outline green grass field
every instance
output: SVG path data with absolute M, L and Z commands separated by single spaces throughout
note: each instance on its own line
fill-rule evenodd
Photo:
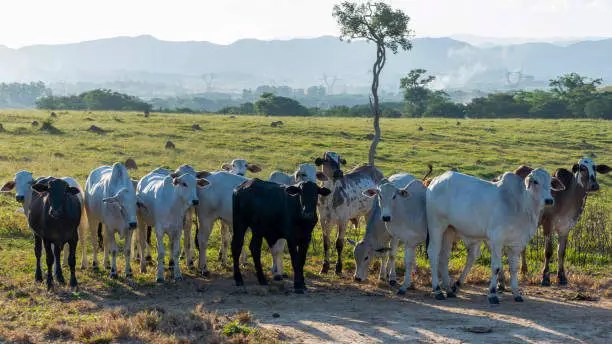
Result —
M 297 164 L 312 161 L 326 150 L 342 153 L 350 166 L 366 163 L 369 143 L 365 136 L 372 131 L 371 120 L 360 118 L 277 117 L 202 115 L 177 115 L 153 114 L 147 118 L 137 113 L 81 112 L 58 112 L 52 123 L 54 130 L 46 131 L 31 124 L 34 119 L 41 124 L 50 119 L 47 111 L 21 110 L 0 110 L 0 185 L 11 179 L 16 171 L 27 169 L 36 175 L 73 176 L 83 185 L 90 169 L 134 157 L 139 169 L 132 172 L 132 178 L 138 178 L 157 166 L 175 167 L 186 162 L 199 170 L 218 170 L 223 163 L 235 158 L 244 158 L 261 166 L 264 170 L 255 176 L 266 179 L 273 170 L 293 171 Z M 377 166 L 387 175 L 398 172 L 409 172 L 419 176 L 426 172 L 428 162 L 434 166 L 434 176 L 454 167 L 465 173 L 489 179 L 522 164 L 543 167 L 552 172 L 557 167 L 569 168 L 582 156 L 592 156 L 598 162 L 612 164 L 612 122 L 592 120 L 463 120 L 439 119 L 382 119 L 383 138 L 378 148 Z M 44 334 L 33 339 L 60 340 L 65 336 L 74 341 L 104 342 L 121 338 L 123 329 L 93 326 L 107 318 L 122 319 L 123 315 L 90 306 L 94 299 L 114 300 L 154 288 L 154 268 L 144 275 L 139 274 L 136 264 L 134 281 L 108 280 L 106 272 L 76 271 L 82 287 L 78 294 L 64 292 L 45 298 L 42 286 L 33 283 L 34 259 L 32 238 L 23 215 L 15 212 L 19 206 L 11 195 L 0 195 L 0 303 L 4 309 L 0 317 L 0 342 L 20 339 L 18 330 L 30 329 Z M 603 216 L 603 238 L 586 238 L 591 241 L 604 240 L 610 244 L 609 214 L 612 209 L 612 177 L 600 175 L 598 180 L 603 190 L 589 198 L 588 208 Z M 596 276 L 595 286 L 610 277 L 610 257 L 587 257 L 584 264 L 570 253 L 569 264 L 576 263 L 575 273 Z M 142 311 L 124 322 L 141 321 L 142 332 L 130 334 L 143 340 L 177 339 L 171 332 L 146 332 L 151 321 L 163 329 L 167 317 Z M 322 244 L 320 230 L 316 229 L 313 249 L 309 252 L 307 278 L 315 278 L 322 262 Z M 214 229 L 209 253 L 215 278 L 231 278 L 229 270 L 216 263 L 219 233 Z M 350 246 L 345 247 L 346 277 L 351 273 L 354 265 Z M 61 333 L 66 324 L 78 324 L 81 332 Z M 452 264 L 456 272 L 464 258 L 460 252 L 454 256 Z M 247 331 L 242 336 L 256 341 L 265 335 Z M 485 254 L 476 273 L 486 277 Z M 93 124 L 107 131 L 103 134 L 85 131 Z M 278 129 L 270 126 L 272 120 L 282 120 L 285 124 Z M 359 232 L 349 230 L 347 237 L 358 239 L 364 228 Z M 177 146 L 174 151 L 163 147 L 169 139 Z M 531 272 L 537 270 L 539 261 L 531 260 Z M 419 265 L 427 268 L 427 262 L 420 256 Z M 203 130 L 192 130 L 192 124 L 199 124 Z M 270 265 L 270 256 L 265 254 L 265 265 Z M 120 273 L 123 260 L 118 258 Z M 537 271 L 530 281 L 537 281 Z M 320 277 L 333 280 L 338 277 Z M 206 319 L 213 324 L 218 320 Z

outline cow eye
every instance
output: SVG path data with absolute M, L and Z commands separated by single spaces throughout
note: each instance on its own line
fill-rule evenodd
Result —
M 534 180 L 533 183 L 534 185 L 538 185 L 540 183 L 538 181 Z
M 395 193 L 392 198 L 394 200 L 395 200 L 397 195 Z
M 364 259 L 364 261 L 367 261 L 369 258 L 369 256 L 366 256 Z
M 182 182 L 182 186 L 185 187 L 187 187 L 187 184 L 184 182 Z

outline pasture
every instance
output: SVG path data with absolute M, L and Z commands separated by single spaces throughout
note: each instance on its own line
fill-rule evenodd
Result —
M 427 342 L 494 341 L 611 342 L 609 324 L 612 319 L 612 234 L 609 215 L 612 208 L 612 177 L 599 175 L 602 190 L 589 198 L 583 219 L 573 231 L 566 262 L 569 287 L 538 287 L 543 251 L 541 234 L 536 235 L 528 249 L 529 275 L 521 277 L 526 303 L 515 304 L 507 292 L 500 306 L 489 307 L 485 295 L 489 258 L 486 252 L 468 278 L 468 286 L 458 299 L 434 302 L 430 292 L 429 266 L 422 250 L 419 256 L 415 290 L 396 297 L 396 289 L 376 281 L 378 263 L 372 265 L 369 281 L 359 284 L 352 281 L 354 265 L 351 246 L 345 246 L 345 275 L 319 275 L 323 253 L 320 227 L 316 227 L 306 266 L 306 278 L 310 288 L 306 295 L 292 295 L 289 280 L 263 287 L 257 285 L 251 260 L 243 272 L 248 293 L 240 293 L 233 285 L 230 268 L 219 265 L 216 252 L 220 244 L 218 225 L 212 233 L 208 260 L 211 276 L 204 279 L 183 265 L 184 281 L 156 284 L 154 268 L 141 275 L 133 262 L 134 279 L 123 278 L 123 259 L 118 259 L 120 279 L 109 279 L 107 271 L 76 270 L 81 289 L 72 294 L 67 287 L 57 286 L 52 293 L 34 281 L 33 237 L 11 194 L 0 196 L 0 342 L 225 342 L 327 341 L 357 342 L 422 340 Z M 239 157 L 260 165 L 264 170 L 254 176 L 266 179 L 273 170 L 293 171 L 298 163 L 311 162 L 328 149 L 341 153 L 351 167 L 365 162 L 370 141 L 365 136 L 372 131 L 369 118 L 285 117 L 153 114 L 90 112 L 57 112 L 57 118 L 50 118 L 48 111 L 0 110 L 0 185 L 12 178 L 15 172 L 26 168 L 36 176 L 73 176 L 83 185 L 89 172 L 96 167 L 133 157 L 139 168 L 130 172 L 137 179 L 159 165 L 172 168 L 187 162 L 199 170 L 217 171 L 223 163 Z M 422 176 L 431 162 L 435 175 L 451 169 L 489 179 L 525 163 L 552 171 L 558 167 L 570 168 L 581 156 L 592 156 L 596 162 L 612 164 L 612 122 L 591 120 L 467 120 L 443 119 L 382 119 L 383 135 L 376 164 L 386 175 L 404 171 Z M 452 256 L 451 269 L 454 277 L 464 262 L 465 253 L 460 244 Z M 365 228 L 347 231 L 348 238 L 359 239 Z M 262 258 L 267 269 L 272 260 L 266 249 Z M 163 148 L 168 140 L 174 142 L 175 149 Z M 273 127 L 269 123 L 281 119 L 284 125 Z M 86 131 L 94 124 L 103 132 Z M 285 253 L 285 269 L 291 267 Z M 556 259 L 551 270 L 556 272 Z

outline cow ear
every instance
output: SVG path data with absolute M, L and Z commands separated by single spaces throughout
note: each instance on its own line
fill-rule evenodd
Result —
M 77 195 L 80 194 L 80 190 L 78 188 L 74 187 L 69 187 L 67 191 L 69 193 L 73 195 Z
M 227 163 L 224 163 L 221 167 L 222 169 L 226 171 L 230 171 L 232 168 L 231 164 Z
M 255 164 L 252 164 L 248 163 L 247 165 L 247 169 L 251 172 L 256 173 L 260 172 L 262 170 L 260 166 Z
M 39 183 L 32 185 L 32 189 L 40 193 L 47 191 L 48 191 L 48 185 L 40 183 Z
M 318 157 L 318 158 L 315 159 L 315 165 L 317 166 L 321 166 L 323 164 L 324 160 Z
M 202 170 L 203 171 L 200 171 L 196 172 L 196 177 L 199 178 L 204 178 L 210 176 L 211 174 L 210 172 Z
M 402 197 L 406 198 L 410 198 L 411 196 L 410 192 L 407 191 L 407 187 L 398 190 L 398 194 Z
M 344 158 L 340 158 L 339 161 L 342 165 L 346 165 L 347 163 L 345 159 Z
M 173 179 L 174 178 L 178 177 L 178 173 L 177 172 L 174 172 L 170 173 L 170 175 Z
M 198 188 L 199 187 L 203 187 L 210 184 L 210 182 L 206 179 L 202 178 L 198 178 L 197 181 Z
M 324 196 L 324 197 L 329 195 L 331 192 L 331 190 L 327 188 L 323 187 L 319 187 L 318 192 L 319 195 Z
M 317 180 L 321 181 L 325 181 L 329 180 L 328 178 L 323 172 L 319 171 L 316 174 L 316 176 Z
M 172 182 L 174 186 L 175 184 L 175 186 L 179 184 L 179 182 L 178 178 L 174 177 L 171 178 L 173 178 Z
M 554 191 L 561 191 L 565 190 L 565 187 L 561 180 L 556 177 L 552 177 L 551 180 L 551 190 Z
M 607 174 L 612 169 L 609 166 L 605 165 L 596 165 L 596 170 L 598 173 Z
M 371 198 L 377 195 L 378 194 L 378 190 L 375 188 L 370 188 L 365 190 L 361 193 L 365 196 Z
M 301 193 L 301 189 L 298 187 L 291 185 L 286 187 L 285 190 L 289 195 L 294 196 L 299 195 L 297 194 Z
M 15 186 L 16 185 L 14 181 L 11 180 L 4 184 L 0 190 L 0 192 L 7 192 L 13 189 Z
M 579 166 L 578 164 L 574 164 L 572 167 L 572 172 L 575 173 L 578 171 L 579 171 Z

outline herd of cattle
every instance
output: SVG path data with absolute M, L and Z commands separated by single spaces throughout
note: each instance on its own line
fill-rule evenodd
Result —
M 565 285 L 564 256 L 568 233 L 580 218 L 588 193 L 598 190 L 597 173 L 609 173 L 610 167 L 596 164 L 589 158 L 581 158 L 570 170 L 559 168 L 552 177 L 547 171 L 524 166 L 490 181 L 451 171 L 431 179 L 419 179 L 406 172 L 386 177 L 374 166 L 365 165 L 344 173 L 345 159 L 335 152 L 326 152 L 312 163 L 301 164 L 293 174 L 274 171 L 268 181 L 244 177 L 246 171 L 259 172 L 261 167 L 239 159 L 223 165 L 223 171 L 214 172 L 198 171 L 186 164 L 173 171 L 159 167 L 137 180 L 131 179 L 127 169 L 122 163 L 97 168 L 88 175 L 84 190 L 73 178 L 35 177 L 28 171 L 21 171 L 1 188 L 2 193 L 14 190 L 35 236 L 36 281 L 43 279 L 40 261 L 43 243 L 46 254 L 48 289 L 53 286 L 52 267 L 58 282 L 64 283 L 60 261 L 62 249 L 68 244 L 68 254 L 64 256 L 64 264 L 70 267 L 70 287 L 77 288 L 75 273 L 77 240 L 89 236 L 93 252 L 93 267 L 98 268 L 98 247 L 103 244 L 104 264 L 113 278 L 118 276 L 116 262 L 118 250 L 115 233 L 124 239 L 125 277 L 132 277 L 131 258 L 140 260 L 140 271 L 144 273 L 151 256 L 151 231 L 155 232 L 157 245 L 157 282 L 164 282 L 165 250 L 163 236 L 168 235 L 170 249 L 169 268 L 175 281 L 182 279 L 179 262 L 181 236 L 187 267 L 194 267 L 194 246 L 199 249 L 198 271 L 205 276 L 209 275 L 206 250 L 214 222 L 221 219 L 222 243 L 219 254 L 223 264 L 227 264 L 227 251 L 231 241 L 235 285 L 244 285 L 239 266 L 247 259 L 243 251 L 244 235 L 249 228 L 253 232 L 249 246 L 259 284 L 268 284 L 260 261 L 262 241 L 266 241 L 273 257 L 272 273 L 275 280 L 283 279 L 282 256 L 286 245 L 291 258 L 295 293 L 303 293 L 306 288 L 303 270 L 313 230 L 320 218 L 325 256 L 321 273 L 327 273 L 330 266 L 330 240 L 332 228 L 337 227 L 335 272 L 341 275 L 345 231 L 350 222 L 357 227 L 361 216 L 367 219 L 365 235 L 359 243 L 353 243 L 356 263 L 355 281 L 366 280 L 371 260 L 383 258 L 379 277 L 396 286 L 395 255 L 400 242 L 404 243 L 406 274 L 398 293 L 405 293 L 410 286 L 416 246 L 426 240 L 431 269 L 433 290 L 436 300 L 455 296 L 480 252 L 481 242 L 488 243 L 491 253 L 491 277 L 488 297 L 489 303 L 499 303 L 497 292 L 498 282 L 503 286 L 502 247 L 508 258 L 512 291 L 515 301 L 522 301 L 517 278 L 519 258 L 523 251 L 523 271 L 527 269 L 523 250 L 539 225 L 543 226 L 546 242 L 542 285 L 550 285 L 549 264 L 552 253 L 552 233 L 559 234 L 559 251 L 558 284 Z M 451 284 L 448 265 L 453 242 L 462 239 L 468 249 L 467 263 L 458 280 Z M 81 243 L 81 268 L 88 267 L 87 246 Z M 197 217 L 195 242 L 190 230 Z

